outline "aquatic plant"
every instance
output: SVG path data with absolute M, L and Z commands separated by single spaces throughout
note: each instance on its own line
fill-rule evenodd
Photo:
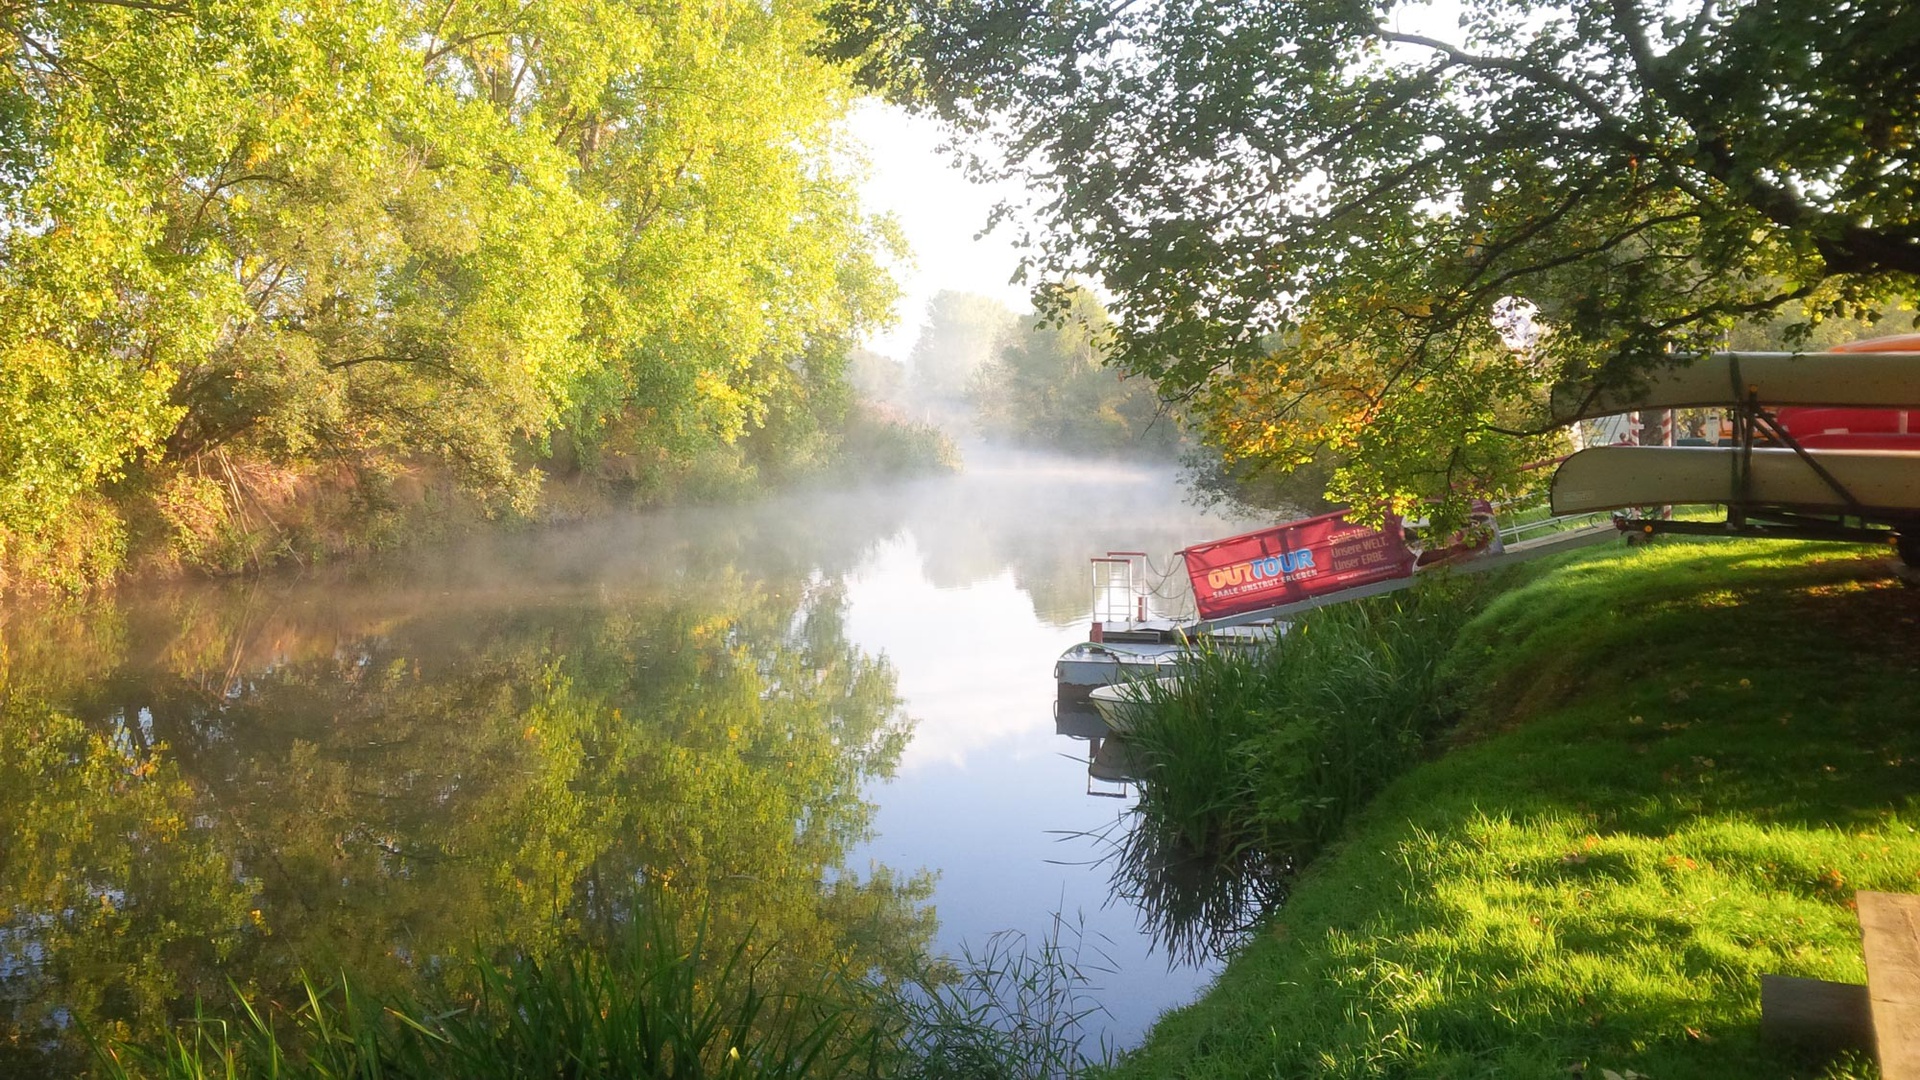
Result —
M 1088 996 L 1090 973 L 1112 970 L 1082 927 L 1058 916 L 1037 944 L 1023 934 L 1007 930 L 990 937 L 978 951 L 966 946 L 952 976 L 921 978 L 891 1000 L 898 1012 L 900 1035 L 894 1075 L 912 1080 L 1048 1080 L 1081 1076 L 1096 1060 L 1087 1052 L 1088 1021 L 1104 1010 Z M 1101 1045 L 1099 1059 L 1109 1058 L 1111 1048 Z
M 687 934 L 659 907 L 650 904 L 627 938 L 604 951 L 578 941 L 543 958 L 518 953 L 498 963 L 478 957 L 471 961 L 477 989 L 457 1001 L 359 994 L 348 976 L 323 987 L 303 974 L 299 999 L 287 1004 L 237 994 L 234 1008 L 223 1014 L 204 1007 L 156 1043 L 109 1042 L 97 1048 L 101 1074 L 113 1080 L 205 1080 L 216 1077 L 374 1078 L 379 1077 L 565 1077 L 753 1078 L 763 1080 L 847 1075 L 870 1070 L 890 1044 L 885 1012 L 863 1008 L 871 988 L 838 972 L 813 972 L 799 982 L 772 962 L 778 951 L 760 949 L 750 938 L 723 945 L 709 940 L 704 918 Z
M 844 970 L 792 970 L 778 944 L 714 941 L 703 918 L 684 930 L 653 892 L 635 906 L 641 913 L 628 937 L 607 950 L 576 940 L 542 957 L 518 953 L 496 962 L 477 955 L 471 962 L 474 990 L 455 999 L 362 993 L 348 976 L 323 986 L 303 973 L 295 999 L 286 1003 L 240 994 L 224 1011 L 204 1004 L 159 1040 L 102 1039 L 96 1042 L 97 1074 L 109 1080 L 234 1080 L 257 1077 L 321 1080 L 400 1078 L 617 1077 L 668 1080 L 773 1080 L 857 1076 L 923 1080 L 1045 1080 L 1080 1076 L 1094 1060 L 1086 1051 L 1087 1020 L 1100 1009 L 1086 994 L 1095 965 L 1082 932 L 1060 920 L 1037 944 L 1014 932 L 999 933 L 955 963 L 925 959 L 909 978 L 887 982 Z

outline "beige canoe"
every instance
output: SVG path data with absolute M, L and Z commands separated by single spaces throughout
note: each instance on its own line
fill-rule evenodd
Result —
M 1550 492 L 1555 515 L 1664 504 L 1723 504 L 1739 500 L 1733 483 L 1737 450 L 1732 448 L 1607 446 L 1587 449 L 1569 456 L 1556 470 Z M 1863 509 L 1893 516 L 1920 516 L 1920 450 L 1814 450 L 1810 455 L 1849 491 Z M 1752 452 L 1749 503 L 1821 513 L 1838 513 L 1850 510 L 1847 502 L 1791 449 L 1757 449 Z
M 1563 423 L 1642 410 L 1731 406 L 1744 401 L 1751 390 L 1763 407 L 1818 406 L 1869 408 L 1920 407 L 1920 352 L 1848 352 L 1816 353 L 1716 353 L 1650 374 L 1642 390 L 1608 390 L 1586 400 L 1556 391 L 1553 416 Z

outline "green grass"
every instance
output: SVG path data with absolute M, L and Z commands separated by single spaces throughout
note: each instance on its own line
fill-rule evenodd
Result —
M 1857 549 L 1755 542 L 1674 543 L 1583 552 L 1534 568 L 1460 630 L 1442 666 L 1461 718 L 1446 753 L 1388 785 L 1305 871 L 1200 1003 L 1162 1019 L 1145 1045 L 1114 1072 L 1119 1077 L 1557 1077 L 1639 1073 L 1653 1079 L 1843 1075 L 1851 1071 L 1762 1041 L 1757 1030 L 1759 975 L 1767 972 L 1861 982 L 1865 977 L 1850 900 L 1856 889 L 1920 891 L 1920 597 Z

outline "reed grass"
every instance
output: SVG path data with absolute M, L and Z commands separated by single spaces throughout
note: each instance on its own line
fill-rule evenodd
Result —
M 647 900 L 630 936 L 608 949 L 577 941 L 548 955 L 471 960 L 474 991 L 457 998 L 368 997 L 346 976 L 324 986 L 304 974 L 288 1002 L 238 993 L 225 1010 L 197 1004 L 194 1014 L 158 1041 L 109 1041 L 96 1044 L 96 1075 L 111 1080 L 402 1080 L 546 1077 L 645 1080 L 798 1080 L 856 1077 L 920 1080 L 1071 1080 L 1096 1062 L 1086 1049 L 1089 1019 L 1099 1010 L 1086 993 L 1100 958 L 1087 956 L 1083 935 L 1061 921 L 1036 943 L 1019 934 L 1000 934 L 956 961 L 924 960 L 907 977 L 888 981 L 829 969 L 794 975 L 778 949 L 711 942 L 704 919 L 687 935 Z
M 1051 927 L 1037 942 L 1013 930 L 995 934 L 979 949 L 964 947 L 956 978 L 918 978 L 893 999 L 892 1007 L 899 1010 L 901 1036 L 894 1074 L 902 1080 L 1069 1080 L 1111 1057 L 1111 1048 L 1098 1042 L 1089 1053 L 1090 1021 L 1103 1010 L 1089 995 L 1092 974 L 1112 969 L 1082 928 L 1056 915 Z
M 1456 713 L 1438 682 L 1443 661 L 1487 588 L 1477 579 L 1440 579 L 1403 592 L 1319 610 L 1298 621 L 1279 643 L 1255 654 L 1202 650 L 1181 665 L 1178 679 L 1143 685 L 1144 703 L 1124 737 L 1146 764 L 1135 837 L 1120 862 L 1126 866 L 1152 851 L 1154 863 L 1176 867 L 1184 858 L 1231 869 L 1234 875 L 1282 873 L 1312 857 L 1370 797 L 1420 759 L 1427 743 Z M 1251 885 L 1238 891 L 1253 899 L 1267 894 Z
M 751 949 L 750 939 L 719 946 L 708 939 L 704 919 L 686 937 L 666 915 L 647 915 L 625 939 L 605 951 L 580 942 L 544 958 L 518 954 L 498 963 L 478 957 L 471 962 L 476 990 L 458 1000 L 370 999 L 356 992 L 349 977 L 324 986 L 303 975 L 297 998 L 287 1003 L 240 996 L 224 1015 L 204 1008 L 157 1044 L 114 1043 L 98 1048 L 99 1073 L 110 1080 L 236 1080 L 243 1077 L 355 1080 L 442 1077 L 620 1077 L 683 1080 L 796 1080 L 870 1073 L 892 1053 L 891 1012 L 872 1008 L 873 987 L 835 972 L 818 973 L 799 985 L 768 972 L 770 952 Z

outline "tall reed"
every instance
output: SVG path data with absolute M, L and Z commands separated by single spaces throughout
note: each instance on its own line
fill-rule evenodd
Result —
M 1351 815 L 1385 784 L 1418 760 L 1427 741 L 1446 726 L 1452 714 L 1440 676 L 1442 663 L 1486 587 L 1473 579 L 1439 579 L 1399 593 L 1320 609 L 1297 621 L 1283 640 L 1257 653 L 1201 650 L 1180 666 L 1178 679 L 1147 684 L 1125 739 L 1146 765 L 1133 832 L 1117 846 L 1119 885 L 1146 904 L 1148 917 L 1178 923 L 1182 904 L 1219 927 L 1235 908 L 1270 902 L 1278 888 L 1260 883 L 1296 868 L 1333 838 Z M 1168 873 L 1196 874 L 1195 862 L 1215 870 L 1211 883 L 1169 882 Z
M 903 1080 L 1067 1080 L 1083 1075 L 1096 1060 L 1088 1051 L 1091 1018 L 1104 1010 L 1089 997 L 1090 973 L 1112 970 L 1082 926 L 1070 925 L 1058 915 L 1037 944 L 1023 934 L 1007 930 L 990 937 L 981 949 L 965 948 L 953 978 L 921 977 L 891 1000 L 898 1012 L 900 1037 L 891 1075 Z M 1103 1045 L 1098 1056 L 1109 1057 Z

